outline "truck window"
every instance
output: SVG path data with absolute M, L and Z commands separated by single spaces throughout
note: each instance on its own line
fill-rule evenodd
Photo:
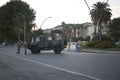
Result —
M 63 38 L 58 34 L 56 34 L 55 39 L 56 40 L 61 40 Z
M 52 40 L 52 37 L 50 36 L 49 35 L 47 39 L 49 40 Z
M 39 41 L 45 41 L 46 39 L 46 37 L 41 37 L 40 36 Z

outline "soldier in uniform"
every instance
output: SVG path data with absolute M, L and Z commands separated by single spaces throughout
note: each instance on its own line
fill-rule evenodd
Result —
M 21 45 L 19 40 L 17 43 L 17 54 L 20 54 L 20 45 Z

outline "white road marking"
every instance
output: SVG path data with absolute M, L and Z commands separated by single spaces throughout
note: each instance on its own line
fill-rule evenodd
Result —
M 7 53 L 7 52 L 0 51 L 1 53 L 7 55 L 11 56 L 22 59 L 23 60 L 24 60 L 38 64 L 42 65 L 55 69 L 67 72 L 72 74 L 81 76 L 94 80 L 100 80 L 100 79 L 90 76 L 80 73 L 69 70 L 58 67 L 47 64 L 33 60 L 26 58 L 15 55 Z

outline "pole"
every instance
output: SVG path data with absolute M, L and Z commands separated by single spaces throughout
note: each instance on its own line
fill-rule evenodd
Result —
M 89 6 L 86 0 L 83 1 L 86 3 L 86 4 L 90 13 L 91 13 L 91 11 Z
M 27 50 L 26 39 L 26 24 L 25 15 L 24 18 L 24 44 L 25 52 L 25 56 L 27 54 Z
M 91 10 L 86 0 L 83 1 L 86 3 L 86 4 L 90 13 L 91 13 Z M 94 25 L 94 36 L 96 36 L 96 26 L 93 22 Z M 95 40 L 96 42 L 96 37 Z M 93 21 L 93 19 L 91 20 Z
M 118 39 L 118 43 L 120 40 L 120 36 L 119 38 L 120 34 L 119 36 L 120 32 L 120 31 L 117 31 L 118 35 L 117 33 Z
M 18 36 L 17 47 L 17 54 L 20 54 L 20 30 L 18 28 Z
M 106 2 L 107 4 L 109 0 L 107 0 Z
M 41 30 L 42 28 L 42 26 L 48 18 L 52 18 L 53 17 L 49 17 L 45 18 L 45 19 L 42 23 L 40 27 Z

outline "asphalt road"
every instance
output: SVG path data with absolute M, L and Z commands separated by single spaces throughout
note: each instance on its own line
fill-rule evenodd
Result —
M 24 49 L 21 49 L 21 54 L 16 54 L 16 50 L 18 50 L 14 47 L 3 47 L 5 48 L 0 48 L 0 80 L 120 80 L 120 54 L 103 54 L 79 52 L 71 52 L 63 51 L 62 54 L 54 54 L 53 51 L 43 51 L 39 54 L 34 55 L 30 53 L 30 51 L 29 50 L 27 55 L 24 54 Z

